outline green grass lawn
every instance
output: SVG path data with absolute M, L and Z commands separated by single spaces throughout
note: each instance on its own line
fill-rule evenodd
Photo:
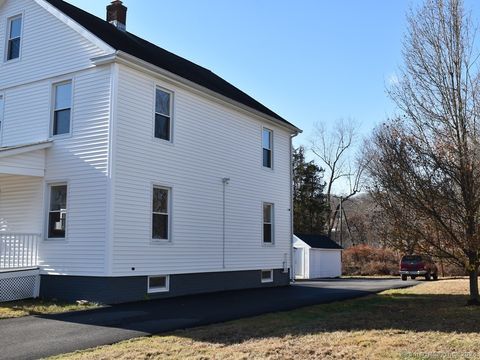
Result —
M 75 303 L 69 303 L 46 301 L 38 299 L 31 299 L 27 300 L 16 301 L 4 303 L 0 303 L 0 319 L 13 318 L 31 315 L 51 314 L 72 311 L 85 310 L 98 307 L 99 305 L 90 303 L 82 305 Z
M 468 281 L 463 278 L 433 282 L 423 282 L 413 288 L 386 291 L 380 294 L 354 300 L 314 306 L 291 311 L 271 314 L 220 324 L 173 332 L 168 334 L 141 338 L 57 357 L 63 359 L 374 359 L 480 359 L 480 309 L 476 307 L 466 307 Z

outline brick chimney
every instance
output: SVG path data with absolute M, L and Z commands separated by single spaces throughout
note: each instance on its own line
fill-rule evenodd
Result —
M 126 23 L 127 7 L 124 6 L 120 0 L 115 0 L 110 3 L 107 7 L 107 21 L 122 31 L 126 31 Z

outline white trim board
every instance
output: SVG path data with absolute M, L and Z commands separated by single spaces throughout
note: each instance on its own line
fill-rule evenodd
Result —
M 45 175 L 45 170 L 43 169 L 26 168 L 13 166 L 0 165 L 0 174 L 18 175 L 23 176 L 44 177 Z
M 0 158 L 2 158 L 17 155 L 34 151 L 39 150 L 46 149 L 52 146 L 52 141 L 47 141 L 49 142 L 46 142 L 31 144 L 15 146 L 10 148 L 7 147 L 7 148 L 3 150 L 0 147 Z

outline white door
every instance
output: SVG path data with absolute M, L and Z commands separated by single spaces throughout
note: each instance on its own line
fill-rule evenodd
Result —
M 294 248 L 294 253 L 295 273 L 295 278 L 304 278 L 304 266 L 305 268 L 304 261 L 304 249 L 302 248 Z
M 311 256 L 310 263 L 310 276 L 313 278 L 332 278 L 341 276 L 341 250 L 327 250 L 311 249 L 310 252 Z
M 2 133 L 3 125 L 4 107 L 4 98 L 3 94 L 0 94 L 0 148 L 2 145 L 2 137 L 3 139 Z

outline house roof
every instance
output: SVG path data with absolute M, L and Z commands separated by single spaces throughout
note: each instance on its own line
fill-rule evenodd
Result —
M 211 71 L 155 45 L 131 33 L 119 30 L 108 22 L 74 6 L 62 0 L 44 0 L 79 24 L 116 50 L 121 51 L 161 68 L 210 90 L 251 108 L 299 130 L 292 124 L 268 108 Z
M 325 235 L 305 234 L 295 234 L 297 237 L 313 248 L 328 249 L 344 249 L 329 237 Z

